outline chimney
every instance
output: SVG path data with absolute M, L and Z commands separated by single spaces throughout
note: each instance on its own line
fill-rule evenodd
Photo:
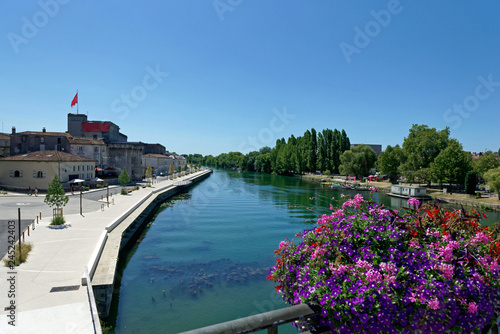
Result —
M 16 134 L 16 129 L 14 125 L 12 128 L 12 134 Z
M 43 127 L 42 132 L 45 133 L 46 133 L 46 129 L 47 128 Z

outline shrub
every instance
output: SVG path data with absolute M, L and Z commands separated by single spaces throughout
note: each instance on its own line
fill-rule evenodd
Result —
M 407 212 L 403 215 L 372 202 L 365 201 L 359 194 L 343 203 L 342 208 L 319 218 L 316 227 L 297 234 L 303 241 L 297 244 L 287 240 L 280 243 L 276 252 L 277 262 L 271 269 L 268 279 L 278 283 L 276 289 L 289 304 L 313 303 L 321 309 L 320 318 L 302 322 L 298 325 L 313 330 L 329 329 L 334 333 L 368 332 L 373 333 L 392 333 L 479 332 L 484 327 L 495 322 L 500 310 L 500 274 L 498 260 L 500 253 L 500 243 L 496 241 L 500 233 L 499 224 L 490 229 L 479 226 L 479 219 L 484 217 L 473 210 L 467 214 L 464 210 L 447 211 L 435 205 L 421 205 L 417 199 L 409 199 Z
M 324 175 L 328 175 L 327 176 L 331 174 L 330 170 L 326 170 L 324 173 Z
M 466 194 L 473 195 L 475 194 L 477 183 L 477 174 L 474 172 L 470 171 L 466 173 L 465 180 L 465 190 Z
M 65 224 L 65 220 L 64 217 L 60 216 L 55 216 L 51 221 L 50 225 L 60 225 Z
M 123 195 L 127 195 L 128 193 L 128 191 L 124 188 L 122 188 L 120 193 Z
M 7 267 L 15 266 L 19 266 L 22 263 L 26 262 L 29 252 L 32 250 L 33 246 L 31 243 L 21 243 L 21 257 L 19 257 L 19 243 L 16 243 L 14 249 L 14 253 L 12 253 L 8 255 L 4 258 L 4 265 Z

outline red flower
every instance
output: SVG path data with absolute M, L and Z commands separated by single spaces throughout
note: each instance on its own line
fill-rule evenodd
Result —
M 417 232 L 414 230 L 413 229 L 410 233 L 411 236 L 417 236 Z
M 279 286 L 275 286 L 276 291 L 280 290 L 282 287 L 282 285 L 277 285 Z
M 265 278 L 270 281 L 274 281 L 274 277 L 270 275 L 269 275 Z

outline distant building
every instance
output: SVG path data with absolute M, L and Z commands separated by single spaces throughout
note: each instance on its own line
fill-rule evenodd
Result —
M 101 168 L 105 168 L 108 161 L 108 149 L 103 139 L 99 138 L 97 139 L 81 137 L 74 137 L 67 134 L 67 138 L 70 145 L 70 153 L 76 155 L 89 158 L 96 160 L 96 166 Z
M 119 174 L 124 169 L 126 169 L 132 181 L 138 181 L 142 180 L 142 158 L 144 147 L 143 143 L 123 142 L 112 142 L 107 144 L 109 157 L 106 161 L 106 167 L 115 169 Z
M 111 121 L 87 121 L 87 115 L 83 114 L 74 114 L 68 113 L 68 133 L 75 137 L 81 137 L 97 139 L 101 138 L 108 142 L 127 142 L 127 136 L 119 132 L 119 127 Z
M 144 155 L 149 154 L 155 154 L 166 155 L 166 147 L 158 143 L 154 144 L 145 143 L 139 142 L 144 145 L 144 151 L 143 153 Z
M 145 172 L 149 165 L 151 166 L 153 174 L 159 175 L 161 173 L 169 174 L 170 167 L 174 162 L 174 156 L 168 156 L 160 154 L 144 154 L 142 157 L 142 161 L 143 175 L 145 175 Z M 176 168 L 175 166 L 174 164 L 174 168 Z
M 0 133 L 0 157 L 5 157 L 10 156 L 10 134 Z
M 50 183 L 57 174 L 62 183 L 78 178 L 85 180 L 89 180 L 95 177 L 95 160 L 79 156 L 64 152 L 52 150 L 45 150 L 18 155 L 0 158 L 0 184 L 5 187 L 20 190 L 27 190 L 30 186 L 32 190 L 36 187 L 40 190 L 47 190 Z
M 351 147 L 354 147 L 360 145 L 365 145 L 370 147 L 374 150 L 378 157 L 382 151 L 382 145 L 378 144 L 351 144 Z
M 44 127 L 41 132 L 35 131 L 26 131 L 17 133 L 15 127 L 13 127 L 10 137 L 10 156 L 24 154 L 37 151 L 53 150 L 58 151 L 70 152 L 70 144 L 67 137 L 67 134 L 62 132 L 47 132 Z

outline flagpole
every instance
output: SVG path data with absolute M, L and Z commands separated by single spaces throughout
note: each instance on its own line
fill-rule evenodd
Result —
M 78 88 L 77 90 L 77 94 L 76 92 L 77 96 L 77 115 L 78 113 L 79 104 L 78 101 Z

